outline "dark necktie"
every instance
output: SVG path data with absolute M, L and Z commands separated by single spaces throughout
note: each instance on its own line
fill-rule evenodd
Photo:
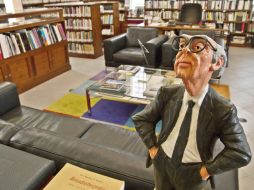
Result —
M 172 156 L 172 161 L 177 167 L 181 164 L 184 152 L 185 149 L 188 141 L 190 129 L 191 120 L 192 116 L 192 109 L 195 104 L 192 100 L 188 101 L 188 108 L 186 112 L 185 116 L 181 125 L 181 126 L 178 137 L 176 141 L 176 142 Z

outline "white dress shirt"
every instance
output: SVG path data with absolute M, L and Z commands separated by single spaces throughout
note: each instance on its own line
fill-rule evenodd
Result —
M 199 154 L 197 146 L 196 136 L 198 117 L 200 109 L 200 107 L 206 94 L 208 90 L 208 84 L 200 95 L 195 97 L 191 97 L 185 89 L 183 100 L 178 119 L 172 131 L 169 135 L 166 141 L 161 145 L 163 149 L 167 156 L 171 158 L 173 153 L 174 148 L 178 137 L 181 125 L 188 107 L 188 101 L 191 100 L 195 102 L 195 104 L 192 111 L 192 116 L 191 120 L 190 131 L 188 141 L 183 155 L 182 162 L 183 163 L 197 162 L 201 162 L 200 154 Z

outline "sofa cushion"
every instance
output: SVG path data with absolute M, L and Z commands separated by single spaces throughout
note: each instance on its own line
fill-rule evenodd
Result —
M 138 65 L 145 65 L 145 62 L 144 57 L 140 48 L 136 47 L 130 47 L 121 50 L 114 54 L 113 57 L 114 61 L 117 62 L 125 64 Z
M 0 190 L 37 190 L 41 188 L 54 174 L 55 170 L 55 166 L 53 161 L 43 158 L 12 148 L 8 146 L 0 145 Z
M 117 152 L 121 152 L 124 154 L 134 155 L 144 157 L 148 156 L 147 155 L 147 153 L 146 148 L 144 144 L 141 140 L 136 132 L 133 132 L 119 127 L 111 126 L 104 124 L 103 125 L 99 123 L 98 123 L 93 125 L 93 126 L 80 138 L 84 140 L 84 142 L 88 142 L 102 147 L 106 149 L 109 149 Z
M 21 129 L 21 127 L 16 125 L 17 124 L 15 124 L 8 122 L 5 121 L 0 119 L 0 143 L 4 144 L 8 144 L 8 143 L 10 139 L 14 134 Z
M 38 128 L 58 133 L 65 136 L 74 137 L 79 137 L 83 135 L 93 124 L 93 122 L 87 120 L 83 120 L 71 117 L 68 117 L 48 112 L 43 112 L 39 110 L 23 106 L 22 106 L 14 109 L 13 109 L 7 113 L 0 117 L 1 118 L 6 121 L 10 122 L 23 127 L 24 128 Z
M 147 28 L 135 27 L 131 27 L 127 29 L 127 46 L 130 47 L 139 47 L 138 38 L 143 44 L 152 39 L 156 37 L 157 36 L 158 30 L 154 28 Z

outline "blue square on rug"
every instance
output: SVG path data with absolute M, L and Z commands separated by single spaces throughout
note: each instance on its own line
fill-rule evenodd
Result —
M 87 111 L 82 117 L 87 118 L 103 121 L 117 124 L 122 125 L 124 125 L 131 116 L 135 110 L 136 110 L 139 105 L 140 104 L 135 104 L 124 102 L 122 102 L 116 101 L 103 99 L 99 101 L 92 107 L 92 115 L 90 116 Z

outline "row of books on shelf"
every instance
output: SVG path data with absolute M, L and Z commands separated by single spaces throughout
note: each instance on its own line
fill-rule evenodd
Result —
M 91 19 L 83 19 L 85 18 L 79 19 L 70 18 L 65 20 L 65 25 L 66 29 L 77 29 L 92 30 L 92 23 Z
M 207 11 L 209 12 L 204 12 L 202 16 L 202 20 L 221 21 L 225 21 L 240 22 L 247 21 L 247 14 L 248 16 L 247 12 L 225 12 L 227 13 L 219 12 L 213 12 Z
M 159 0 L 148 0 L 146 1 L 145 2 L 145 7 L 148 8 L 167 8 L 176 9 L 181 7 L 182 5 L 183 3 L 184 5 L 184 1 L 175 1 Z
M 104 5 L 100 5 L 100 12 L 102 13 L 106 12 L 113 11 L 113 4 L 102 4 Z
M 230 31 L 230 32 L 237 33 L 244 33 L 245 31 L 246 23 L 224 23 L 223 26 L 223 28 Z
M 218 0 L 216 1 L 207 1 L 207 7 L 204 7 L 204 9 L 208 9 L 223 10 L 249 10 L 251 5 L 251 1 L 249 0 L 222 0 L 218 1 Z
M 162 11 L 164 12 L 158 11 L 146 11 L 146 17 L 160 17 L 158 18 L 162 17 L 162 19 L 169 19 L 178 20 L 179 18 L 179 13 L 181 12 L 177 11 Z
M 91 17 L 91 7 L 89 6 L 74 6 L 70 7 L 64 7 L 63 9 L 63 13 L 65 17 Z
M 28 30 L 26 29 L 18 30 L 14 32 L 1 33 L 0 36 L 0 46 L 1 48 L 0 59 L 7 58 L 16 55 L 45 46 L 46 46 L 59 42 L 63 40 L 67 40 L 62 26 L 59 22 L 58 24 L 52 24 L 39 27 Z
M 68 51 L 71 53 L 86 54 L 94 54 L 94 46 L 92 44 L 88 44 L 72 43 L 68 43 Z
M 164 11 L 162 15 L 162 18 L 165 19 L 172 19 L 177 20 L 179 17 L 179 11 Z M 161 14 L 157 12 L 157 14 L 153 16 L 159 16 L 159 14 Z
M 125 7 L 125 2 L 123 1 L 124 2 L 119 2 L 119 9 L 124 9 Z
M 250 23 L 249 25 L 248 23 L 248 32 L 254 32 L 254 23 Z
M 246 37 L 244 36 L 233 36 L 233 37 L 230 43 L 233 44 L 245 44 L 246 40 Z
M 79 1 L 77 0 L 22 0 L 22 4 L 26 4 L 41 3 L 55 3 L 66 2 L 70 2 Z
M 207 12 L 203 12 L 202 16 L 202 20 L 207 21 L 223 22 L 223 21 L 242 22 L 248 21 L 247 20 L 247 12 L 225 12 L 227 13 L 219 12 L 215 12 L 209 11 Z M 180 12 L 178 11 L 162 11 L 164 12 L 158 11 L 146 11 L 146 16 L 155 17 L 161 17 L 162 15 L 162 19 L 169 19 L 178 20 Z
M 102 24 L 113 24 L 113 15 L 111 14 L 107 14 L 109 15 L 102 15 L 101 18 Z
M 112 24 L 109 29 L 102 29 L 102 35 L 114 35 L 114 27 Z
M 84 32 L 86 31 L 74 32 L 67 31 L 67 40 L 73 42 L 92 42 L 93 40 L 92 31 Z
M 172 1 L 164 0 L 149 0 L 145 1 L 145 7 L 148 8 L 153 8 L 176 9 L 180 9 L 184 3 L 197 3 L 201 4 L 203 10 L 209 9 L 222 10 L 249 10 L 251 5 L 251 0 L 212 0 L 214 1 L 208 0 L 170 0 Z
M 119 14 L 119 21 L 125 21 L 125 14 Z

